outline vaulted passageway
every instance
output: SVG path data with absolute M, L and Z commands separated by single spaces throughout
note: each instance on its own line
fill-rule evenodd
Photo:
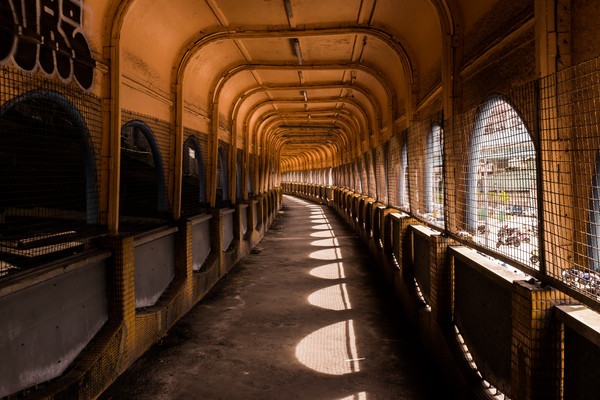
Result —
M 427 357 L 407 319 L 389 299 L 376 277 L 373 263 L 366 248 L 357 236 L 331 208 L 285 195 L 283 207 L 269 231 L 253 253 L 245 257 L 215 289 L 172 328 L 164 339 L 143 356 L 104 393 L 101 399 L 164 399 L 185 398 L 222 399 L 432 399 L 453 398 L 452 394 Z
M 355 234 L 367 251 L 359 253 L 386 283 L 376 293 L 392 293 L 416 333 L 413 346 L 423 346 L 451 385 L 480 398 L 564 400 L 597 398 L 600 391 L 600 134 L 600 1 L 586 0 L 0 0 L 0 355 L 0 398 L 95 399 L 135 362 L 166 335 L 222 279 L 242 284 L 241 276 L 263 271 L 262 264 L 242 265 L 231 279 L 228 274 L 240 260 L 274 252 L 268 263 L 287 258 L 250 288 L 225 289 L 222 309 L 218 321 L 232 321 L 240 307 L 227 293 L 243 294 L 268 308 L 293 303 L 307 324 L 289 327 L 288 316 L 254 312 L 244 332 L 289 329 L 286 365 L 306 381 L 317 375 L 327 383 L 315 395 L 375 397 L 375 388 L 360 380 L 368 371 L 379 380 L 389 377 L 385 362 L 370 369 L 371 312 L 358 310 L 369 303 L 350 278 L 364 267 L 349 268 L 347 259 L 359 246 L 343 249 Z M 336 212 L 353 232 L 329 237 L 330 211 Z M 203 343 L 210 350 L 234 340 L 215 322 L 222 334 Z M 283 220 L 278 218 L 284 193 L 313 202 L 310 206 L 288 201 Z M 288 290 L 280 302 L 270 285 L 278 278 Z M 315 341 L 338 334 L 335 346 L 314 347 Z M 217 384 L 241 390 L 233 374 Z M 301 229 L 316 235 L 305 242 L 278 236 L 300 237 Z M 290 217 L 306 208 L 307 213 L 296 226 Z M 272 244 L 250 254 L 266 235 Z M 392 367 L 402 377 L 406 368 L 397 359 Z M 290 262 L 296 245 L 303 264 Z M 226 362 L 216 358 L 207 373 Z M 294 283 L 282 272 L 295 270 Z

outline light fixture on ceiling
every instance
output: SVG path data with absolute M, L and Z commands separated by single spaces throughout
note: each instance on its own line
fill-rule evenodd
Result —
M 323 138 L 330 138 L 333 136 L 329 134 L 325 134 L 315 135 L 316 134 L 311 135 L 293 134 L 286 134 L 281 136 L 284 138 L 292 138 L 297 139 L 302 138 L 306 139 Z
M 291 0 L 284 0 L 284 4 L 286 12 L 288 19 L 293 19 L 293 10 L 291 2 Z
M 300 92 L 303 94 L 304 100 L 304 101 L 308 101 L 307 92 L 305 91 Z
M 279 127 L 285 129 L 299 129 L 312 130 L 319 129 L 324 130 L 322 129 L 329 130 L 337 130 L 341 129 L 341 127 L 333 125 L 283 125 Z
M 302 51 L 301 50 L 299 39 L 295 38 L 294 37 L 293 42 L 295 51 L 298 61 L 299 65 L 303 65 Z

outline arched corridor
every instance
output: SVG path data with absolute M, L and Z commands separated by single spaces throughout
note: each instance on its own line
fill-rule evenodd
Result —
M 240 309 L 227 292 L 254 299 L 264 328 L 287 330 L 287 317 L 267 314 L 266 305 L 285 306 L 265 284 L 292 285 L 301 292 L 287 298 L 306 322 L 289 331 L 286 365 L 305 377 L 328 377 L 324 384 L 298 388 L 331 398 L 399 395 L 396 378 L 410 375 L 415 396 L 430 396 L 420 365 L 403 347 L 391 348 L 382 364 L 368 367 L 373 359 L 363 353 L 378 335 L 369 329 L 373 303 L 358 290 L 373 288 L 412 329 L 414 346 L 423 349 L 452 392 L 483 399 L 564 400 L 596 398 L 600 390 L 600 116 L 600 1 L 589 0 L 0 0 L 0 355 L 0 398 L 96 399 L 150 349 L 182 329 L 174 328 L 197 304 L 224 301 L 224 311 L 206 310 L 225 321 Z M 254 286 L 241 286 L 240 276 L 266 272 Z M 383 283 L 361 281 L 364 263 Z M 200 347 L 217 348 L 222 337 L 208 336 Z M 208 295 L 221 282 L 228 287 L 221 298 Z M 244 380 L 223 388 L 233 397 Z M 262 262 L 247 263 L 269 254 L 270 275 Z M 292 264 L 291 250 L 299 252 L 304 262 Z M 362 263 L 348 270 L 349 253 Z M 369 375 L 377 385 L 350 378 Z M 224 344 L 239 332 L 223 331 Z M 338 340 L 321 346 L 321 338 L 337 336 Z M 247 330 L 255 329 L 249 316 Z

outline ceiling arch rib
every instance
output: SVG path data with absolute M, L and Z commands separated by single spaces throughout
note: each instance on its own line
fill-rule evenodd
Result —
M 337 102 L 346 104 L 350 107 L 355 108 L 359 113 L 365 122 L 369 132 L 371 130 L 372 124 L 371 118 L 361 105 L 351 99 L 343 98 L 335 98 L 333 99 L 309 99 L 308 104 L 338 103 Z M 251 118 L 252 114 L 257 111 L 261 107 L 267 105 L 276 103 L 279 104 L 306 104 L 303 100 L 290 99 L 280 100 L 270 100 L 257 104 L 249 114 L 247 118 Z M 256 139 L 257 145 L 262 139 L 261 132 L 257 132 Z M 254 151 L 259 151 L 256 147 Z M 250 132 L 251 128 L 247 131 Z
M 253 140 L 256 146 L 259 142 L 260 138 L 263 136 L 262 133 L 265 128 L 265 123 L 267 122 L 266 118 L 260 118 L 260 120 L 257 124 L 255 130 L 257 133 Z M 352 143 L 351 137 L 356 136 L 360 133 L 353 129 L 348 129 L 341 132 L 341 134 L 347 136 L 347 143 Z M 280 113 L 274 110 L 271 115 L 276 117 L 269 119 L 272 120 L 278 116 L 281 117 Z M 248 132 L 250 131 L 248 128 Z M 255 151 L 257 150 L 255 147 Z
M 288 125 L 277 125 L 271 124 L 270 126 L 263 128 L 267 131 L 265 135 L 267 139 L 274 135 L 281 134 L 281 136 L 297 136 L 306 139 L 316 139 L 317 136 L 329 138 L 338 145 L 339 148 L 352 149 L 346 153 L 350 154 L 354 148 L 352 137 L 356 137 L 356 133 L 351 132 L 355 129 L 349 124 L 352 123 L 345 118 L 342 120 L 337 121 L 333 126 L 341 128 L 339 131 L 332 129 L 326 129 L 320 130 L 316 125 L 317 129 L 309 132 L 305 129 L 294 129 Z M 296 121 L 305 121 L 305 119 L 292 119 L 286 118 L 282 123 L 287 124 L 291 123 L 293 124 L 298 122 Z M 314 124 L 319 124 L 318 119 Z M 276 124 L 280 120 L 275 120 Z
M 281 125 L 275 125 L 281 123 L 281 119 L 275 119 L 269 122 L 269 126 L 264 129 L 267 131 L 265 135 L 265 143 L 283 138 L 286 132 L 293 132 L 293 130 L 287 129 L 280 129 Z M 347 138 L 342 131 L 339 135 L 333 134 L 330 136 L 332 143 L 336 144 L 338 148 L 342 148 L 347 147 Z M 324 140 L 323 143 L 307 143 L 306 141 L 298 140 L 296 142 L 297 148 L 309 146 L 310 147 L 321 146 L 327 144 Z M 286 138 L 286 143 L 292 143 L 295 141 L 291 138 Z M 328 130 L 326 131 L 330 132 L 333 130 Z
M 258 127 L 262 123 L 264 118 L 268 118 L 272 115 L 278 115 L 283 117 L 286 115 L 305 115 L 308 119 L 308 115 L 322 115 L 328 113 L 333 114 L 340 119 L 345 120 L 353 128 L 349 131 L 354 133 L 355 144 L 356 144 L 359 149 L 360 140 L 365 139 L 360 135 L 368 131 L 367 122 L 362 119 L 359 120 L 356 114 L 342 108 L 321 107 L 314 108 L 314 107 L 309 110 L 304 110 L 289 111 L 285 113 L 279 110 L 271 110 L 262 114 L 257 120 L 256 124 Z M 247 133 L 251 117 L 253 117 L 250 114 L 245 124 L 244 128 Z
M 357 156 L 359 152 L 359 148 L 356 144 L 360 141 L 359 134 L 360 129 L 358 121 L 355 119 L 353 114 L 344 110 L 338 110 L 337 113 L 339 118 L 335 123 L 345 128 L 335 137 L 338 137 L 343 141 L 338 143 L 340 149 L 345 148 L 351 150 L 344 152 L 351 157 L 353 152 Z M 270 118 L 275 118 L 284 119 L 284 121 L 296 121 L 296 118 L 290 118 L 288 113 L 286 117 L 278 111 L 273 110 L 261 116 L 258 129 L 264 129 L 262 124 Z M 319 115 L 324 113 L 331 114 L 336 112 L 329 109 L 314 109 L 309 112 L 303 111 L 298 111 L 293 114 L 303 116 L 299 119 L 305 121 L 307 118 L 309 113 L 313 115 Z
M 396 107 L 397 98 L 389 84 L 389 80 L 377 67 L 354 63 L 340 64 L 318 64 L 304 65 L 257 63 L 255 64 L 247 64 L 237 65 L 226 69 L 226 71 L 219 75 L 212 84 L 210 90 L 210 99 L 209 109 L 213 109 L 214 105 L 219 103 L 219 97 L 221 92 L 229 80 L 238 73 L 246 71 L 259 71 L 263 70 L 280 71 L 313 71 L 317 70 L 326 71 L 347 71 L 356 70 L 366 73 L 374 78 L 385 91 L 388 99 L 388 114 L 393 121 L 395 119 L 393 111 Z
M 230 121 L 232 121 L 231 129 L 234 129 L 234 123 L 237 119 L 237 115 L 243 103 L 252 96 L 261 93 L 273 91 L 290 91 L 292 90 L 303 91 L 331 89 L 341 89 L 356 90 L 367 98 L 372 107 L 375 111 L 377 116 L 378 126 L 383 126 L 381 107 L 368 89 L 356 83 L 337 82 L 328 82 L 323 84 L 305 85 L 265 85 L 251 89 L 240 95 L 237 100 L 230 116 Z
M 345 104 L 349 104 L 350 107 L 356 107 L 360 114 L 362 118 L 358 121 L 360 125 L 359 130 L 355 136 L 361 140 L 368 140 L 369 125 L 368 114 L 361 108 L 355 103 L 353 103 L 342 100 Z M 260 141 L 262 131 L 259 129 L 255 129 L 256 135 L 256 139 Z M 312 102 L 306 104 L 325 103 L 332 103 L 328 100 L 323 101 L 313 100 Z M 266 101 L 259 105 L 260 106 L 270 104 L 277 101 Z M 299 101 L 291 101 L 292 104 L 304 104 L 303 102 Z M 350 114 L 354 114 L 355 113 L 347 112 Z M 250 132 L 250 129 L 247 131 Z M 338 101 L 341 99 L 337 99 Z
M 379 40 L 392 49 L 400 61 L 407 85 L 412 91 L 416 81 L 415 57 L 410 57 L 406 48 L 397 37 L 381 29 L 364 25 L 352 25 L 342 26 L 338 24 L 334 26 L 326 26 L 310 29 L 292 29 L 285 27 L 278 29 L 274 27 L 267 29 L 259 27 L 255 28 L 245 27 L 238 28 L 232 27 L 215 27 L 202 32 L 183 47 L 176 59 L 176 64 L 173 71 L 174 75 L 172 81 L 177 87 L 181 87 L 186 68 L 196 54 L 206 46 L 214 42 L 226 40 L 253 39 L 281 38 L 288 39 L 308 37 L 316 37 L 345 34 L 362 35 Z
M 269 89 L 262 87 L 253 89 L 247 93 L 246 100 L 250 95 L 254 94 L 259 93 L 265 90 L 272 90 L 303 89 L 303 86 L 277 86 L 279 87 L 269 88 Z M 230 116 L 231 124 L 231 130 L 237 132 L 238 128 L 238 117 L 237 113 L 239 112 L 241 102 L 245 100 L 243 99 L 237 103 L 234 111 L 234 115 Z M 296 111 L 296 116 L 298 112 L 304 113 L 306 115 L 312 115 L 312 117 L 316 117 L 318 115 L 322 115 L 321 111 L 317 112 L 311 110 L 310 112 L 302 110 L 303 111 Z M 339 88 L 354 88 L 350 85 L 329 85 L 330 87 Z M 370 102 L 372 107 L 376 107 L 378 106 L 374 102 Z M 380 115 L 380 109 L 376 108 L 376 113 Z M 331 112 L 337 109 L 324 109 Z M 339 115 L 340 111 L 334 111 Z M 334 118 L 339 118 L 339 116 L 334 116 Z M 238 134 L 233 134 L 234 138 Z M 289 115 L 288 111 L 285 115 Z M 367 95 L 369 93 L 365 91 Z M 285 113 L 281 113 L 282 115 Z M 379 125 L 379 118 L 378 123 Z

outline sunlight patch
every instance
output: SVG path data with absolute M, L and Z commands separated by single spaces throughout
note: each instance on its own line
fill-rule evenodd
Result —
M 342 259 L 340 250 L 337 246 L 333 248 L 329 248 L 313 252 L 308 256 L 313 259 L 324 260 L 338 260 Z
M 338 279 L 345 279 L 345 273 L 342 261 L 337 263 L 333 263 L 325 265 L 315 268 L 310 271 L 310 275 L 320 278 L 333 280 Z
M 337 238 L 333 237 L 332 238 L 317 240 L 313 241 L 310 243 L 312 246 L 325 247 L 338 247 L 339 245 Z
M 314 232 L 309 235 L 312 237 L 322 238 L 327 237 L 335 237 L 335 234 L 330 230 L 321 230 L 323 231 Z
M 351 309 L 351 306 L 345 283 L 340 284 L 321 289 L 309 295 L 308 300 L 310 304 L 322 308 L 337 311 L 347 310 Z
M 359 362 L 361 359 L 357 357 L 356 342 L 355 334 L 352 319 L 327 326 L 316 331 L 305 337 L 296 347 L 296 357 L 303 364 L 309 368 L 318 372 L 334 375 L 344 375 L 360 371 Z
M 320 224 L 318 225 L 314 225 L 313 224 L 312 229 L 319 230 L 330 230 L 332 229 L 330 225 L 328 224 Z

